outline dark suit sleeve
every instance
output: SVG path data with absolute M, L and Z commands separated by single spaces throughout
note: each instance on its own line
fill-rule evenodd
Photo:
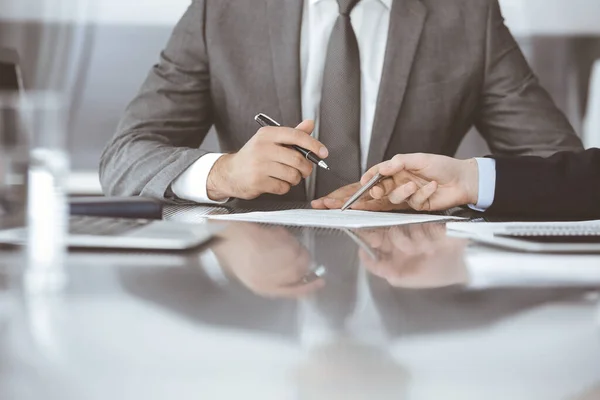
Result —
M 205 0 L 195 0 L 177 25 L 157 65 L 152 68 L 138 95 L 128 107 L 115 135 L 103 152 L 100 164 L 100 178 L 105 194 L 116 196 L 142 196 L 166 200 L 175 200 L 170 194 L 170 185 L 176 178 L 206 152 L 198 149 L 213 123 L 208 60 L 206 52 L 204 33 Z
M 489 5 L 485 51 L 485 68 L 480 105 L 476 119 L 476 126 L 488 143 L 493 153 L 499 155 L 530 155 L 549 156 L 558 151 L 576 151 L 583 150 L 581 142 L 563 113 L 557 108 L 547 92 L 539 84 L 512 35 L 506 26 L 497 0 L 488 0 Z
M 583 152 L 561 152 L 547 159 L 539 157 L 526 157 L 496 158 L 496 189 L 494 203 L 488 210 L 487 214 L 500 214 L 504 215 L 552 218 L 600 218 L 600 149 L 594 149 Z

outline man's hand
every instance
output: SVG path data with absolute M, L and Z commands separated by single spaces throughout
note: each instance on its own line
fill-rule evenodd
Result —
M 328 151 L 323 144 L 310 136 L 314 128 L 314 121 L 305 121 L 296 128 L 274 127 L 261 128 L 246 144 L 239 152 L 222 156 L 215 164 L 209 175 L 207 183 L 207 193 L 212 200 L 220 200 L 230 197 L 250 200 L 266 193 L 281 195 L 288 193 L 292 187 L 297 185 L 312 173 L 313 164 L 297 151 L 284 146 L 289 145 L 297 145 L 307 149 L 323 158 L 328 157 Z
M 375 199 L 385 199 L 393 204 L 401 204 L 406 203 L 416 211 L 434 211 L 445 210 L 457 206 L 469 204 L 476 204 L 478 200 L 479 184 L 478 168 L 476 160 L 459 160 L 443 156 L 427 154 L 396 155 L 392 160 L 385 162 L 374 167 L 363 176 L 361 183 L 365 185 L 375 174 L 380 173 L 387 178 L 371 190 L 370 195 Z M 430 182 L 423 186 L 422 181 Z
M 343 205 L 344 201 L 355 193 L 360 187 L 360 183 L 355 183 L 341 188 L 331 193 L 325 197 L 315 200 L 311 202 L 312 207 L 316 209 L 339 209 Z
M 310 205 L 315 209 L 341 209 L 348 199 L 358 191 L 361 187 L 361 183 L 356 183 L 341 188 L 328 195 L 327 196 L 313 201 Z M 355 210 L 370 211 L 382 211 L 405 210 L 409 208 L 407 204 L 394 204 L 389 201 L 386 196 L 378 199 L 373 198 L 370 194 L 365 194 L 365 196 L 352 205 L 351 209 Z

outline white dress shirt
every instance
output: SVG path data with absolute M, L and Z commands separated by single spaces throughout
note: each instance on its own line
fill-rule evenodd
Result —
M 392 0 L 361 0 L 351 13 L 352 24 L 358 41 L 361 58 L 362 89 L 361 94 L 361 161 L 363 172 L 366 166 L 379 89 L 385 56 Z M 337 0 L 305 0 L 305 5 L 301 37 L 301 74 L 302 90 L 301 97 L 303 119 L 311 119 L 317 121 L 314 136 L 318 138 L 318 121 L 321 98 L 323 76 L 329 40 L 323 40 L 330 36 L 339 13 Z M 179 176 L 172 184 L 172 190 L 179 198 L 200 203 L 223 203 L 213 201 L 208 197 L 206 189 L 207 179 L 212 168 L 222 154 L 210 154 L 201 158 Z M 314 179 L 309 179 L 307 183 L 310 199 L 314 191 Z

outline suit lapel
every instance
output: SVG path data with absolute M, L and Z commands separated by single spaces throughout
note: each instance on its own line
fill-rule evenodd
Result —
M 266 0 L 272 61 L 273 60 L 274 77 L 281 115 L 281 124 L 289 126 L 295 126 L 302 120 L 301 109 L 300 46 L 301 27 L 303 10 L 303 0 Z
M 370 167 L 382 161 L 396 124 L 406 91 L 413 63 L 427 15 L 427 8 L 418 0 L 394 0 L 392 6 L 389 33 L 384 65 L 377 105 L 368 159 L 368 166 Z
M 301 30 L 303 13 L 303 0 L 266 0 L 268 23 L 273 71 L 280 112 L 280 117 L 278 122 L 285 126 L 295 126 L 302 121 L 301 98 L 300 53 Z M 304 181 L 300 185 L 294 186 L 285 198 L 301 201 L 306 200 L 306 193 Z

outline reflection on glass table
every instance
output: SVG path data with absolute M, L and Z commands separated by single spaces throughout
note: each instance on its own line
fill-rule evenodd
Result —
M 342 399 L 347 400 L 370 399 L 374 393 L 377 400 L 403 400 L 409 398 L 408 394 L 411 384 L 409 371 L 403 366 L 385 348 L 365 343 L 349 338 L 339 337 L 332 341 L 310 348 L 303 362 L 295 368 L 293 375 L 298 389 L 297 400 L 319 400 Z
M 469 240 L 451 238 L 446 235 L 445 224 L 419 224 L 381 230 L 360 231 L 356 233 L 377 253 L 377 260 L 362 248 L 358 253 L 364 266 L 374 275 L 384 279 L 392 286 L 408 288 L 429 288 L 449 286 L 466 283 L 468 279 L 468 274 L 464 261 L 464 253 Z
M 69 270 L 70 286 L 66 292 L 49 300 L 42 298 L 22 304 L 16 301 L 4 324 L 12 334 L 0 335 L 3 366 L 0 382 L 0 397 L 9 399 L 18 390 L 29 390 L 32 399 L 91 400 L 110 398 L 169 399 L 175 390 L 181 398 L 236 399 L 431 399 L 587 400 L 597 394 L 599 349 L 596 297 L 592 300 L 588 289 L 524 288 L 468 291 L 456 286 L 436 288 L 458 280 L 443 275 L 442 264 L 451 265 L 459 245 L 446 244 L 441 226 L 411 227 L 402 232 L 390 230 L 358 232 L 382 260 L 397 260 L 414 273 L 403 272 L 402 280 L 383 279 L 361 266 L 344 263 L 357 255 L 359 247 L 342 232 L 312 231 L 243 224 L 233 226 L 212 249 L 224 282 L 210 274 L 196 253 L 173 258 L 155 254 L 139 258 L 136 266 L 128 255 L 124 266 L 117 261 L 88 263 L 83 257 Z M 313 267 L 316 258 L 327 268 L 323 286 L 298 300 L 283 287 L 300 279 Z M 349 245 L 346 260 L 333 245 Z M 441 267 L 431 271 L 422 257 Z M 414 241 L 430 244 L 422 248 Z
M 268 297 L 289 297 L 293 298 L 307 295 L 323 287 L 324 282 L 321 278 L 325 273 L 324 267 L 315 265 L 308 249 L 284 227 L 275 227 L 246 223 L 233 224 L 220 235 L 221 240 L 211 248 L 212 253 L 207 253 L 209 258 L 213 253 L 220 267 L 226 275 L 233 276 L 253 292 Z M 203 260 L 207 261 L 207 254 Z

